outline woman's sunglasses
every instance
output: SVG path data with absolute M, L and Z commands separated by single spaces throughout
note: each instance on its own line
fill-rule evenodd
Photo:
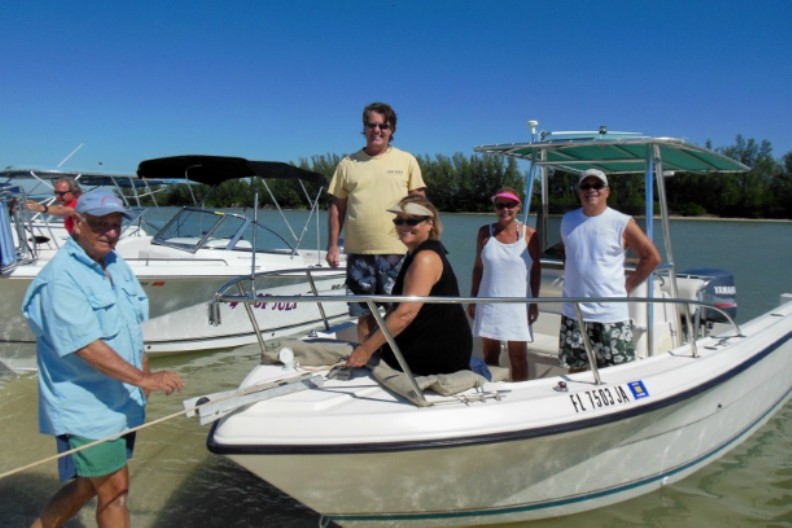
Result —
M 504 209 L 502 208 L 512 209 L 517 208 L 519 204 L 515 202 L 495 202 L 494 206 L 495 205 L 496 209 Z
M 393 219 L 393 223 L 397 226 L 401 226 L 406 224 L 408 226 L 413 227 L 421 223 L 430 219 L 430 217 L 410 218 L 397 218 L 399 217 Z

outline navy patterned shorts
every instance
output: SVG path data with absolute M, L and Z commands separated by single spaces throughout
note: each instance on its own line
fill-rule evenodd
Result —
M 586 331 L 599 368 L 625 363 L 635 359 L 635 346 L 633 342 L 633 330 L 631 321 L 611 323 L 585 322 Z M 582 336 L 576 319 L 562 316 L 559 343 L 561 365 L 574 369 L 589 369 L 589 363 Z
M 353 295 L 390 295 L 405 255 L 371 255 L 349 254 L 347 258 L 347 293 Z M 349 303 L 350 315 L 360 317 L 371 313 L 365 303 Z M 378 303 L 381 307 L 385 303 Z

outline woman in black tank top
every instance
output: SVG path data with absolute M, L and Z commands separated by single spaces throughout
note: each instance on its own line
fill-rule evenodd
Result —
M 386 324 L 413 373 L 417 375 L 426 375 L 455 372 L 459 370 L 468 369 L 472 350 L 472 337 L 468 321 L 462 306 L 458 304 L 409 303 L 397 303 L 390 309 L 386 319 Z M 393 295 L 438 296 L 442 297 L 459 296 L 457 280 L 446 256 L 446 252 L 439 240 L 441 228 L 436 209 L 426 198 L 414 195 L 403 198 L 395 208 L 387 210 L 397 215 L 394 221 L 400 240 L 409 248 L 394 286 Z M 381 351 L 383 360 L 396 369 L 400 368 L 382 332 L 378 329 L 354 350 L 347 363 L 351 367 L 364 366 L 375 351 Z

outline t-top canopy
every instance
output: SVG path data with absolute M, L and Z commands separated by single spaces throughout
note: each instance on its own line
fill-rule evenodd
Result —
M 612 134 L 584 133 L 554 133 L 535 143 L 485 145 L 476 147 L 475 152 L 498 154 L 531 160 L 538 164 L 555 167 L 574 173 L 579 173 L 590 168 L 600 169 L 608 174 L 646 173 L 648 159 L 653 155 L 654 147 L 658 147 L 663 171 L 704 173 L 742 172 L 751 170 L 742 163 L 710 150 L 687 143 L 681 139 L 648 137 L 630 133 Z
M 266 161 L 250 161 L 243 158 L 234 157 L 199 155 L 183 155 L 146 160 L 140 163 L 137 172 L 138 176 L 142 178 L 170 179 L 183 178 L 209 185 L 218 185 L 228 180 L 241 178 L 252 177 L 283 179 L 300 179 L 323 184 L 326 180 L 322 174 L 298 168 L 287 163 Z

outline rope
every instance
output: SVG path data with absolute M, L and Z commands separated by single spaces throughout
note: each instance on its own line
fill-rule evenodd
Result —
M 299 365 L 299 369 L 300 368 L 308 372 L 316 373 L 324 371 L 330 371 L 338 367 L 343 367 L 346 363 L 346 358 L 344 358 L 330 365 L 320 366 L 309 366 Z
M 170 414 L 139 426 L 125 430 L 67 451 L 62 452 L 0 474 L 0 480 L 22 472 L 45 463 L 55 461 L 61 458 L 90 448 L 105 442 L 115 440 L 129 433 L 136 432 L 172 419 L 182 415 L 188 417 L 202 406 L 211 403 L 217 403 L 242 395 L 252 394 L 256 392 L 256 385 L 245 389 L 241 389 L 225 396 L 209 401 L 202 402 L 184 410 Z M 277 379 L 266 382 L 267 387 L 262 387 L 258 390 L 264 390 L 271 387 L 273 383 L 288 382 L 300 377 L 305 373 L 297 372 L 297 373 Z M 304 370 L 312 372 L 318 372 L 322 370 L 329 370 L 329 366 Z
M 195 411 L 200 405 L 193 406 L 193 408 L 178 412 L 121 432 L 106 437 L 52 456 L 47 457 L 4 473 L 0 474 L 0 480 L 13 475 L 45 463 L 57 460 L 61 458 L 95 446 L 105 442 L 115 440 L 129 433 L 135 432 L 163 422 L 184 414 Z

